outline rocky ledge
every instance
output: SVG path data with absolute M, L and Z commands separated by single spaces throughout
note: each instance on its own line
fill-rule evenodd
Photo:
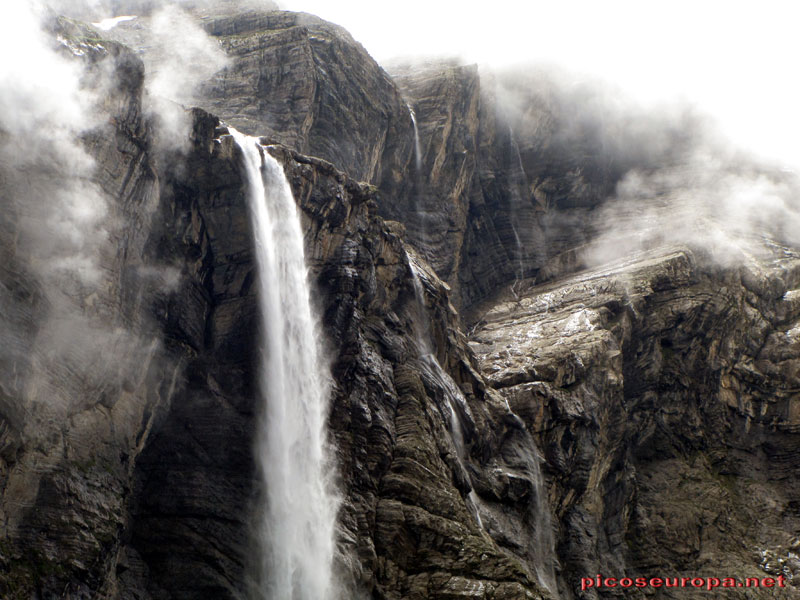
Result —
M 788 552 L 800 526 L 797 455 L 800 448 L 800 408 L 798 364 L 800 253 L 770 244 L 761 260 L 738 267 L 719 267 L 700 251 L 684 247 L 659 248 L 543 286 L 538 286 L 488 307 L 474 326 L 470 344 L 490 385 L 498 390 L 536 438 L 544 453 L 550 504 L 559 526 L 557 547 L 565 586 L 578 598 L 612 597 L 620 593 L 612 589 L 580 591 L 575 583 L 599 573 L 622 577 L 705 576 L 764 577 L 763 564 L 788 576 L 797 575 L 797 562 L 790 562 Z M 725 591 L 731 598 L 795 597 L 797 588 Z M 657 597 L 704 597 L 705 592 L 659 590 Z M 645 592 L 628 589 L 626 596 Z

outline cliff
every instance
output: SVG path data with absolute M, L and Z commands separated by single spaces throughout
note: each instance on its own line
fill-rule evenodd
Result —
M 467 499 L 471 486 L 461 464 L 450 427 L 476 428 L 480 424 L 483 434 L 470 434 L 477 440 L 494 437 L 492 412 L 502 411 L 497 399 L 488 398 L 443 285 L 430 271 L 425 278 L 427 314 L 441 367 L 424 369 L 417 340 L 409 334 L 420 314 L 411 279 L 409 255 L 396 227 L 389 227 L 375 213 L 374 187 L 355 182 L 326 162 L 275 145 L 271 151 L 281 160 L 302 210 L 308 259 L 323 320 L 335 383 L 330 421 L 344 502 L 340 516 L 339 559 L 350 593 L 366 590 L 385 598 L 444 596 L 478 586 L 499 598 L 538 597 L 528 569 L 518 558 L 506 554 L 476 526 Z M 124 554 L 135 559 L 139 582 L 126 575 L 126 585 L 176 597 L 241 597 L 251 541 L 246 516 L 256 483 L 251 459 L 254 385 L 258 359 L 252 334 L 256 312 L 253 260 L 238 148 L 209 114 L 197 112 L 194 149 L 178 173 L 164 174 L 165 240 L 174 240 L 164 255 L 187 257 L 187 270 L 163 315 L 168 346 L 181 349 L 186 373 L 137 462 L 131 517 L 131 541 Z M 465 412 L 463 426 L 452 422 L 445 395 L 457 394 Z M 432 546 L 411 541 L 431 536 L 439 539 Z M 466 397 L 455 389 L 475 390 Z
M 253 546 L 251 516 L 259 490 L 253 454 L 259 357 L 254 255 L 241 154 L 227 127 L 260 136 L 282 165 L 300 210 L 313 295 L 332 376 L 329 425 L 341 502 L 336 541 L 342 598 L 617 598 L 620 589 L 579 589 L 582 577 L 798 575 L 800 411 L 798 396 L 800 255 L 792 243 L 763 231 L 745 260 L 721 261 L 701 243 L 651 241 L 614 259 L 586 251 L 599 237 L 602 213 L 627 173 L 679 163 L 688 145 L 684 129 L 670 130 L 665 143 L 640 153 L 648 134 L 633 127 L 611 151 L 595 119 L 573 120 L 577 99 L 547 79 L 485 74 L 474 67 L 442 62 L 393 66 L 388 74 L 343 30 L 309 15 L 278 12 L 210 13 L 198 21 L 232 58 L 229 66 L 200 88 L 186 144 L 165 144 L 165 134 L 143 108 L 145 73 L 135 52 L 78 23 L 62 20 L 53 25 L 63 55 L 87 69 L 86 85 L 99 92 L 98 121 L 74 143 L 95 161 L 91 182 L 107 208 L 96 252 L 98 279 L 45 271 L 31 224 L 43 223 L 58 191 L 3 164 L 0 281 L 4 350 L 0 355 L 0 590 L 6 598 L 246 598 Z M 792 587 L 725 591 L 730 598 L 797 597 Z M 624 596 L 707 597 L 705 590 L 631 589 Z M 26 171 L 53 181 L 44 159 Z M 665 200 L 657 195 L 642 199 L 636 211 Z
M 757 577 L 768 553 L 786 557 L 796 527 L 796 484 L 790 457 L 797 453 L 797 401 L 792 399 L 795 373 L 790 357 L 797 314 L 793 302 L 798 273 L 797 252 L 776 248 L 772 263 L 723 270 L 707 263 L 702 255 L 686 247 L 666 247 L 530 290 L 516 300 L 502 302 L 489 309 L 476 326 L 472 344 L 484 374 L 534 432 L 545 455 L 551 502 L 560 527 L 558 547 L 567 578 L 576 582 L 584 573 L 690 573 L 714 577 L 722 571 Z M 594 590 L 580 597 L 601 597 Z

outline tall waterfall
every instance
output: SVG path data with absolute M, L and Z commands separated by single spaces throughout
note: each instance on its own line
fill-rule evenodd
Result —
M 417 120 L 415 112 L 410 103 L 406 102 L 413 127 L 414 139 L 414 156 L 415 162 L 414 185 L 414 210 L 417 222 L 416 227 L 416 246 L 426 259 L 428 257 L 428 236 L 426 216 L 424 211 L 422 193 L 423 189 L 422 176 L 422 158 L 421 145 Z
M 422 160 L 420 140 L 418 126 L 415 111 L 408 102 L 407 106 L 413 126 L 415 147 L 415 166 L 417 175 L 419 178 L 422 166 Z
M 265 503 L 259 514 L 257 535 L 260 553 L 254 600 L 331 600 L 334 596 L 332 569 L 335 521 L 338 505 L 331 483 L 332 462 L 327 452 L 326 427 L 329 376 L 320 359 L 314 318 L 311 308 L 300 221 L 295 201 L 281 165 L 254 139 L 231 129 L 231 133 L 243 154 L 248 186 L 248 196 L 254 238 L 262 335 L 262 360 L 259 381 L 263 404 L 256 444 L 256 458 L 265 490 Z

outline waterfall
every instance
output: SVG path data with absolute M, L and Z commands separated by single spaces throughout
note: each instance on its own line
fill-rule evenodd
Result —
M 428 239 L 426 218 L 423 210 L 421 193 L 422 191 L 422 157 L 420 139 L 417 121 L 415 112 L 410 103 L 406 103 L 412 123 L 414 134 L 415 167 L 414 186 L 414 210 L 417 221 L 417 246 L 420 252 L 428 259 Z
M 524 469 L 533 486 L 533 498 L 530 509 L 533 528 L 532 552 L 534 561 L 533 567 L 538 583 L 555 598 L 559 597 L 555 572 L 556 558 L 552 523 L 544 480 L 540 465 L 543 460 L 533 438 L 518 415 L 513 412 L 507 398 L 504 397 L 506 407 L 523 434 L 518 441 L 517 455 L 524 458 Z M 420 354 L 420 363 L 421 374 L 436 384 L 443 392 L 444 407 L 439 408 L 446 410 L 450 433 L 460 467 L 466 472 L 467 454 L 462 432 L 460 410 L 472 421 L 468 403 L 458 386 L 442 367 L 435 356 L 424 296 L 424 288 L 420 275 L 420 268 L 409 253 L 408 258 L 418 313 L 412 327 Z M 485 529 L 481 513 L 483 503 L 473 489 L 467 495 L 467 504 L 480 528 Z
M 329 376 L 320 360 L 315 321 L 311 308 L 300 221 L 295 201 L 281 165 L 254 139 L 231 129 L 231 134 L 242 151 L 248 186 L 248 198 L 254 237 L 262 336 L 259 381 L 262 406 L 255 448 L 257 462 L 265 492 L 264 505 L 260 508 L 256 528 L 259 558 L 256 566 L 254 600 L 328 600 L 334 598 L 332 570 L 335 524 L 338 502 L 332 491 L 332 462 L 327 452 L 326 427 Z
M 515 218 L 512 213 L 511 226 L 517 248 L 518 260 L 518 271 L 516 277 L 519 282 L 524 278 L 524 267 L 523 262 L 524 250 L 514 222 Z
M 531 523 L 533 531 L 530 547 L 534 573 L 540 586 L 548 591 L 554 599 L 560 598 L 555 570 L 559 563 L 555 551 L 555 541 L 553 533 L 553 525 L 545 483 L 541 465 L 544 461 L 533 437 L 520 417 L 512 411 L 506 398 L 506 405 L 514 425 L 512 429 L 519 433 L 507 438 L 505 452 L 510 456 L 516 457 L 514 469 L 518 475 L 525 475 L 532 482 L 532 499 L 529 505 Z
M 462 469 L 467 472 L 465 463 L 467 455 L 462 432 L 461 420 L 456 409 L 457 404 L 462 411 L 471 416 L 468 404 L 462 392 L 450 376 L 442 367 L 434 353 L 429 319 L 425 309 L 424 290 L 419 273 L 419 268 L 409 254 L 408 258 L 416 300 L 417 313 L 413 328 L 420 355 L 421 374 L 435 383 L 444 393 L 444 400 L 449 418 L 449 431 L 456 450 L 457 461 Z M 467 498 L 467 502 L 479 527 L 483 530 L 483 525 L 479 511 L 480 500 L 474 490 L 470 490 Z
M 418 268 L 409 254 L 408 256 L 408 262 L 412 277 L 412 282 L 415 294 L 417 314 L 412 327 L 421 357 L 424 357 L 433 353 L 429 318 L 426 312 L 426 306 L 424 296 L 424 289 L 418 273 Z
M 536 557 L 535 571 L 539 584 L 550 592 L 555 599 L 559 597 L 555 571 L 556 562 L 555 545 L 552 522 L 546 490 L 540 464 L 543 460 L 532 438 L 530 438 L 530 446 L 533 450 L 531 477 L 534 487 L 535 504 L 533 508 L 534 512 L 534 546 Z
M 438 362 L 434 360 L 431 365 L 435 370 L 438 370 L 440 379 L 445 385 L 445 389 L 450 393 L 445 396 L 450 415 L 450 434 L 455 446 L 458 461 L 462 469 L 466 470 L 466 448 L 463 437 L 461 419 L 456 411 L 454 404 L 454 400 L 459 402 L 462 407 L 467 407 L 466 399 L 463 396 L 463 394 L 449 375 L 443 370 Z M 480 501 L 474 489 L 470 489 L 467 498 L 467 504 L 471 510 L 480 529 L 484 528 L 479 509 Z
M 420 175 L 422 166 L 422 161 L 420 140 L 415 111 L 408 102 L 407 106 L 413 126 L 415 146 L 415 165 L 417 177 Z
M 524 262 L 525 258 L 525 250 L 522 243 L 515 224 L 517 220 L 517 206 L 522 203 L 517 186 L 518 181 L 509 181 L 511 192 L 509 208 L 510 210 L 510 224 L 515 240 L 517 257 L 517 268 L 514 281 L 511 287 L 512 294 L 518 299 L 518 291 L 521 286 L 525 273 Z M 525 177 L 525 171 L 520 152 L 518 147 L 514 140 L 514 132 L 513 128 L 509 128 L 509 142 L 512 147 L 513 153 L 517 159 L 517 167 L 522 177 Z M 508 172 L 513 175 L 513 166 L 509 165 Z

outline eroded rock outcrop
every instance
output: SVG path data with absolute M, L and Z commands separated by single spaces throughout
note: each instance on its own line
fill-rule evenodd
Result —
M 204 28 L 219 40 L 222 47 L 232 59 L 232 64 L 205 86 L 198 98 L 198 103 L 241 130 L 254 135 L 264 135 L 306 154 L 324 158 L 356 179 L 373 182 L 403 178 L 411 144 L 411 120 L 405 105 L 388 75 L 344 29 L 308 14 L 274 11 L 207 18 Z
M 479 527 L 468 499 L 472 486 L 452 430 L 462 430 L 469 453 L 490 452 L 487 440 L 495 436 L 494 413 L 506 410 L 483 392 L 485 386 L 472 363 L 445 285 L 430 271 L 424 277 L 426 308 L 420 309 L 412 282 L 410 258 L 399 234 L 375 214 L 374 188 L 351 180 L 328 163 L 275 146 L 271 151 L 283 164 L 303 214 L 307 253 L 331 356 L 334 381 L 330 429 L 338 460 L 344 502 L 340 518 L 340 561 L 348 593 L 367 592 L 382 598 L 457 597 L 479 591 L 486 598 L 540 597 L 529 563 L 504 551 Z M 198 112 L 195 149 L 186 168 L 164 178 L 171 196 L 166 239 L 175 240 L 167 254 L 187 257 L 188 272 L 166 310 L 168 339 L 187 345 L 186 377 L 137 465 L 137 494 L 130 554 L 141 558 L 149 574 L 142 585 L 154 593 L 240 597 L 248 547 L 246 512 L 254 487 L 251 458 L 255 362 L 253 335 L 256 305 L 251 284 L 254 274 L 238 152 L 230 135 L 212 139 L 214 119 Z M 436 357 L 424 355 L 414 334 L 414 319 L 430 319 L 430 334 Z M 457 402 L 458 417 L 451 413 L 450 402 Z
M 577 598 L 615 596 L 615 589 L 579 591 L 575 583 L 587 574 L 610 573 L 651 577 L 692 573 L 701 576 L 759 577 L 764 550 L 789 547 L 798 528 L 796 460 L 798 439 L 795 325 L 799 315 L 794 300 L 800 265 L 796 251 L 774 247 L 772 259 L 735 268 L 718 268 L 700 251 L 677 247 L 656 250 L 525 292 L 520 298 L 499 303 L 483 315 L 472 338 L 483 372 L 535 434 L 545 455 L 553 510 L 560 525 L 558 550 L 568 586 Z M 793 598 L 791 589 L 727 591 L 733 597 L 751 597 L 759 593 Z M 661 597 L 691 594 L 688 590 L 660 590 Z

